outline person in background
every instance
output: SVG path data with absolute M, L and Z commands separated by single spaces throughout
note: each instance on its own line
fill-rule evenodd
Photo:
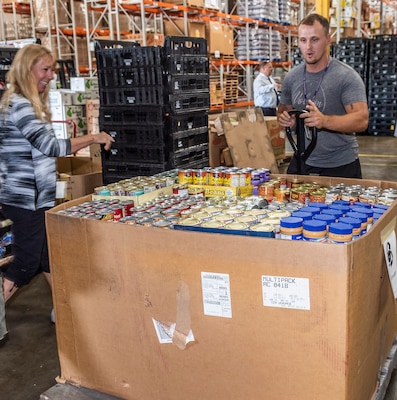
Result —
M 51 125 L 51 117 L 48 103 L 50 86 L 50 82 L 54 77 L 54 58 L 47 48 L 38 44 L 29 44 L 18 50 L 7 75 L 8 87 L 2 97 L 0 104 L 0 201 L 3 214 L 12 221 L 13 249 L 13 260 L 3 268 L 3 295 L 6 302 L 21 287 L 28 284 L 36 274 L 42 272 L 51 287 L 51 279 L 45 225 L 45 212 L 55 205 L 56 175 L 56 157 L 70 155 L 87 146 L 96 143 L 104 145 L 104 150 L 109 150 L 114 139 L 105 132 L 68 139 L 57 139 Z
M 278 92 L 280 88 L 280 84 L 273 79 L 271 75 L 272 75 L 273 67 L 271 62 L 262 62 L 259 66 L 259 72 L 255 79 L 253 84 L 254 98 L 254 105 L 261 108 L 264 116 L 276 116 L 277 107 L 278 103 Z
M 358 153 L 358 145 L 355 133 L 365 131 L 368 124 L 368 110 L 365 86 L 359 74 L 351 67 L 329 55 L 328 48 L 330 41 L 329 23 L 327 19 L 318 14 L 310 14 L 301 21 L 298 27 L 298 36 L 299 48 L 305 62 L 291 69 L 285 76 L 278 112 L 278 120 L 281 127 L 293 129 L 296 125 L 296 118 L 302 118 L 306 127 L 317 129 L 317 144 L 299 172 L 305 175 L 319 175 L 354 178 L 362 178 L 361 168 Z M 286 173 L 298 173 L 297 160 L 294 155 Z M 292 110 L 307 110 L 298 116 L 288 112 Z

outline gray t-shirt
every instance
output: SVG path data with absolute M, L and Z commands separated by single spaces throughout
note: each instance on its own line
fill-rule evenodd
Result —
M 313 100 L 320 111 L 326 115 L 346 115 L 345 107 L 350 104 L 360 102 L 367 102 L 365 87 L 363 80 L 355 70 L 346 64 L 334 58 L 331 58 L 327 69 L 316 73 L 305 72 L 305 64 L 301 64 L 293 68 L 286 76 L 283 83 L 281 98 L 281 104 L 292 105 L 294 109 L 302 110 L 306 107 L 308 100 Z M 325 130 L 318 131 L 317 145 L 306 162 L 310 166 L 329 168 L 337 167 L 351 163 L 358 158 L 358 144 L 355 135 L 339 133 Z M 306 74 L 306 85 L 303 83 Z

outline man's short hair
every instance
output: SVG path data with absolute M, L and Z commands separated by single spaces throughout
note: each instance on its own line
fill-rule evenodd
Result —
M 311 13 L 305 17 L 301 20 L 298 26 L 304 25 L 308 25 L 310 26 L 314 24 L 317 20 L 323 27 L 326 35 L 328 35 L 330 30 L 329 21 L 324 17 L 319 14 L 315 13 Z

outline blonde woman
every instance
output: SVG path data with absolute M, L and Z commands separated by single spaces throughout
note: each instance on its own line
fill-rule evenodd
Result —
M 50 82 L 54 77 L 54 58 L 48 49 L 38 44 L 29 44 L 18 50 L 7 76 L 8 88 L 2 96 L 0 108 L 0 202 L 5 217 L 12 220 L 13 248 L 14 259 L 3 270 L 3 284 L 4 300 L 7 301 L 20 287 L 28 284 L 36 274 L 43 272 L 49 284 L 51 284 L 45 225 L 45 211 L 55 206 L 56 170 L 56 157 L 69 155 L 93 143 L 102 143 L 107 151 L 114 140 L 106 132 L 69 139 L 57 139 L 51 126 L 51 118 L 48 102 Z

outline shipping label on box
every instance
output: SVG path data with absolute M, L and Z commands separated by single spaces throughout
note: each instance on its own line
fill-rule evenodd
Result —
M 70 88 L 72 91 L 81 92 L 89 92 L 93 89 L 98 89 L 98 80 L 97 78 L 89 77 L 71 77 L 70 80 Z
M 63 90 L 50 90 L 49 93 L 49 101 L 50 109 L 53 107 L 62 107 L 70 105 L 72 105 L 72 98 L 73 92 L 69 90 L 65 89 L 61 89 Z

